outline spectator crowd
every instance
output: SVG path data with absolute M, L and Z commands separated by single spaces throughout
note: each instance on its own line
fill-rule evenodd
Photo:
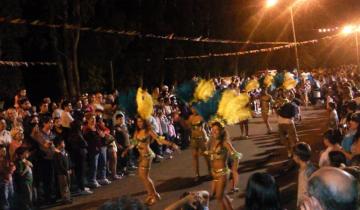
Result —
M 22 89 L 14 98 L 14 105 L 1 111 L 0 122 L 0 209 L 35 209 L 40 206 L 53 204 L 59 201 L 64 204 L 72 203 L 72 194 L 88 195 L 93 193 L 92 189 L 107 185 L 114 181 L 133 174 L 137 166 L 138 152 L 131 147 L 131 139 L 134 129 L 134 119 L 130 118 L 118 104 L 118 92 L 114 91 L 110 94 L 96 93 L 83 95 L 74 99 L 55 102 L 49 97 L 44 98 L 37 106 L 33 106 L 27 94 L 26 89 Z M 254 116 L 261 115 L 267 125 L 268 133 L 273 132 L 267 120 L 267 114 L 273 110 L 285 119 L 286 124 L 292 120 L 301 122 L 301 106 L 313 105 L 326 107 L 329 118 L 328 129 L 323 135 L 324 150 L 320 155 L 317 164 L 310 161 L 315 154 L 308 143 L 298 141 L 296 133 L 288 133 L 292 126 L 279 126 L 280 138 L 284 138 L 289 158 L 299 166 L 297 208 L 305 210 L 315 209 L 324 210 L 355 209 L 359 206 L 360 152 L 360 79 L 354 68 L 350 66 L 335 70 L 315 70 L 310 78 L 305 76 L 293 90 L 277 89 L 266 91 L 259 88 L 249 93 L 251 99 L 249 106 Z M 174 88 L 163 86 L 152 90 L 154 105 L 154 113 L 150 120 L 153 131 L 184 149 L 189 146 L 190 134 L 187 128 L 175 120 L 177 114 L 186 119 L 192 112 L 189 106 L 176 99 Z M 271 175 L 264 173 L 254 173 L 249 180 L 246 192 L 246 209 L 252 210 L 283 209 L 277 184 Z M 166 209 L 179 209 L 187 203 L 189 208 L 205 210 L 210 196 L 204 191 L 196 193 L 191 192 L 183 195 L 181 200 Z M 213 81 L 218 89 L 230 88 L 240 91 L 244 78 L 234 77 L 227 79 L 217 78 Z M 150 145 L 156 156 L 153 162 L 160 162 L 164 159 L 173 158 L 172 149 L 155 141 Z M 278 113 L 283 106 L 284 98 L 294 105 L 294 112 L 288 117 Z M 248 138 L 249 122 L 241 122 L 243 137 Z M 203 205 L 194 206 L 193 201 L 197 201 Z M 124 199 L 116 203 L 125 203 Z M 285 132 L 282 137 L 281 129 Z

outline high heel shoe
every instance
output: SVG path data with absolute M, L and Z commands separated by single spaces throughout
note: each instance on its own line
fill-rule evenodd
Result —
M 150 197 L 151 198 L 147 200 L 146 205 L 150 206 L 155 204 L 157 201 L 161 200 L 161 197 L 159 193 L 156 193 L 156 194 Z

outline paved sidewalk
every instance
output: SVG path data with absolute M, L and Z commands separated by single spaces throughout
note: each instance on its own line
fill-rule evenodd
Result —
M 241 209 L 244 204 L 244 192 L 249 176 L 255 172 L 269 172 L 275 176 L 281 188 L 284 205 L 289 209 L 295 209 L 296 200 L 296 184 L 297 176 L 296 169 L 288 172 L 284 170 L 286 162 L 286 153 L 282 146 L 279 142 L 277 133 L 266 135 L 266 128 L 261 118 L 255 118 L 250 121 L 250 138 L 246 140 L 240 140 L 240 130 L 238 126 L 231 126 L 227 127 L 236 149 L 244 155 L 239 167 L 240 175 L 240 193 L 231 196 L 235 209 Z M 164 161 L 159 164 L 153 164 L 151 174 L 157 189 L 162 197 L 161 201 L 150 208 L 153 210 L 161 210 L 174 201 L 184 192 L 203 189 L 210 190 L 210 181 L 205 181 L 198 183 L 193 183 L 193 172 L 191 162 L 191 155 L 190 150 L 186 150 L 176 155 L 173 159 Z M 119 180 L 107 186 L 96 189 L 93 195 L 75 197 L 72 205 L 54 207 L 48 209 L 64 209 L 68 210 L 72 209 L 81 210 L 95 209 L 103 203 L 108 200 L 117 198 L 122 195 L 130 195 L 143 200 L 146 195 L 142 184 L 136 175 Z M 305 141 L 314 145 L 313 150 L 318 152 L 322 134 L 327 121 L 325 111 L 309 109 L 303 112 L 303 121 L 297 128 L 300 141 Z M 275 132 L 277 130 L 276 119 L 273 115 L 270 121 Z M 206 175 L 206 164 L 201 159 L 201 174 Z M 210 203 L 210 209 L 214 210 L 219 209 L 215 200 Z

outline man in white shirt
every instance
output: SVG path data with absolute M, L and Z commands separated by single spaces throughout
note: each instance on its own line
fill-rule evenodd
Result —
M 1 119 L 0 122 L 0 145 L 4 145 L 7 146 L 11 143 L 12 139 L 9 131 L 6 130 L 6 121 L 3 119 Z
M 71 116 L 72 106 L 70 102 L 68 101 L 64 101 L 62 105 L 64 111 L 61 114 L 61 123 L 62 127 L 66 128 L 70 128 L 70 124 L 74 121 L 73 117 Z

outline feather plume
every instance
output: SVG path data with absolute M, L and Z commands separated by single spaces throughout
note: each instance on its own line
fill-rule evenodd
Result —
M 137 95 L 136 94 L 137 109 L 138 113 L 142 119 L 146 119 L 146 120 L 150 118 L 153 112 L 153 102 L 152 97 L 147 91 L 143 90 L 140 88 L 138 88 Z
M 194 94 L 196 86 L 196 82 L 194 80 L 190 80 L 183 83 L 179 86 L 177 88 L 175 92 L 176 92 L 176 97 L 185 103 L 190 103 L 194 98 Z
M 120 92 L 119 95 L 117 103 L 118 105 L 128 116 L 133 117 L 135 116 L 137 111 L 136 98 L 136 91 L 135 89 L 131 89 L 126 92 L 127 91 Z
M 217 114 L 229 124 L 235 124 L 246 119 L 249 119 L 251 116 L 251 114 L 248 108 L 247 109 L 247 105 L 249 102 L 249 97 L 246 93 L 237 95 L 234 91 L 230 90 L 228 90 L 223 93 L 223 95 L 219 104 L 219 108 Z
M 205 101 L 212 97 L 215 92 L 216 88 L 214 82 L 211 80 L 200 80 L 200 81 L 197 86 L 195 90 L 194 95 L 195 101 Z
M 201 101 L 197 103 L 196 102 L 193 106 L 199 115 L 207 122 L 215 115 L 218 109 L 220 98 L 221 100 L 221 91 L 217 90 L 214 95 L 206 101 Z
M 284 76 L 283 88 L 287 90 L 289 90 L 295 88 L 298 82 L 295 79 L 293 74 L 289 72 L 286 72 Z
M 248 81 L 245 87 L 246 92 L 250 92 L 259 88 L 259 82 L 257 80 L 253 79 L 249 81 Z

